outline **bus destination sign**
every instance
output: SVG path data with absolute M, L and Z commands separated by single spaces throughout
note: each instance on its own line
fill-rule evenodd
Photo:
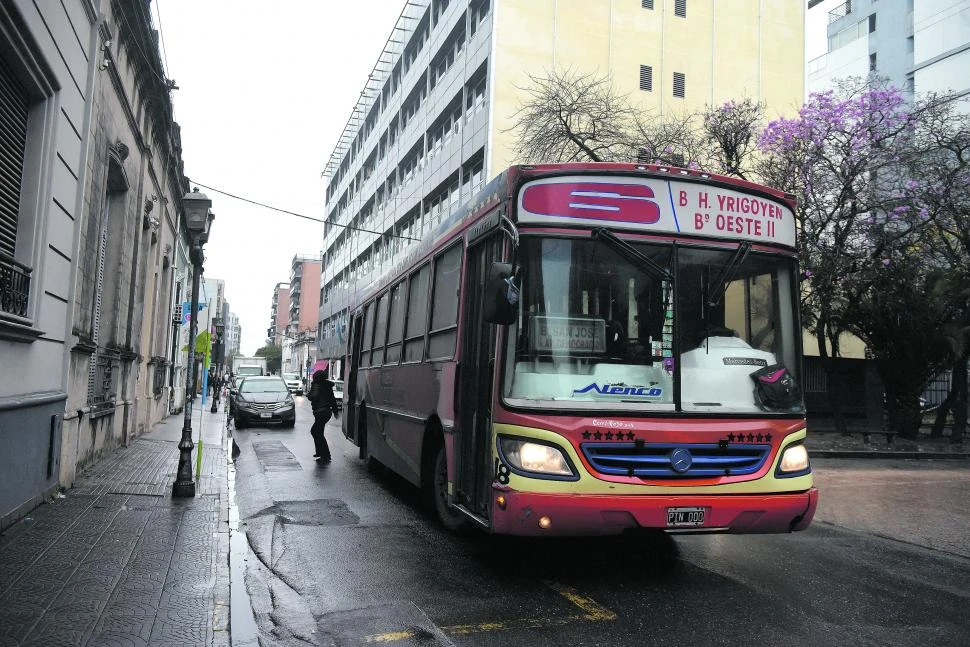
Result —
M 601 319 L 560 317 L 536 316 L 531 319 L 531 343 L 533 352 L 552 354 L 603 354 L 606 349 L 605 321 Z
M 795 241 L 795 224 L 793 211 L 784 203 L 761 194 L 750 193 L 718 185 L 676 179 L 605 176 L 564 176 L 533 181 L 525 184 L 518 196 L 518 219 L 519 223 L 554 224 L 584 224 L 592 227 L 613 226 L 656 233 L 689 234 L 732 240 L 743 240 L 794 247 Z

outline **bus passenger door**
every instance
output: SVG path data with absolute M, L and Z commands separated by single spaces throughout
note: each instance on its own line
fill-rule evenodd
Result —
M 363 335 L 363 311 L 351 315 L 350 334 L 350 352 L 346 362 L 345 391 L 347 401 L 344 416 L 343 431 L 345 436 L 360 448 L 360 457 L 366 457 L 366 432 L 361 430 L 360 419 L 360 398 L 358 392 L 358 374 L 360 363 L 360 354 Z
M 483 286 L 490 263 L 500 260 L 504 239 L 500 234 L 494 234 L 468 248 L 463 293 L 465 297 L 463 332 L 458 379 L 456 445 L 457 451 L 456 502 L 475 514 L 487 519 L 492 476 L 491 413 L 496 328 L 483 320 Z

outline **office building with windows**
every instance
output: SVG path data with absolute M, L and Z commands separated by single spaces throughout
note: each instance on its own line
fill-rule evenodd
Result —
M 365 84 L 323 173 L 328 180 L 318 343 L 322 358 L 337 358 L 343 353 L 347 309 L 357 291 L 363 291 L 429 230 L 481 188 L 487 180 L 515 162 L 514 115 L 524 101 L 531 79 L 559 69 L 610 77 L 616 90 L 658 117 L 692 112 L 727 101 L 751 98 L 765 103 L 769 116 L 794 113 L 803 101 L 805 0 L 735 0 L 729 3 L 703 0 L 409 0 Z
M 809 0 L 808 5 L 808 92 L 828 90 L 839 78 L 866 77 L 871 73 L 888 79 L 891 85 L 903 89 L 911 99 L 916 94 L 952 92 L 970 95 L 970 76 L 965 72 L 970 66 L 970 0 L 902 0 L 895 2 L 872 0 Z

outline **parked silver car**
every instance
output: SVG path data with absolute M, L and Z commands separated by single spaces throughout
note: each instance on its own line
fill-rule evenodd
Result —
M 282 377 L 285 382 L 290 393 L 303 394 L 303 384 L 301 378 L 296 373 L 283 373 Z

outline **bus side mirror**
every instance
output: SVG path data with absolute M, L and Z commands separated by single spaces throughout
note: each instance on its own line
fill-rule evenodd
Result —
M 487 272 L 483 313 L 483 317 L 486 322 L 501 325 L 510 325 L 517 319 L 518 310 L 519 288 L 515 285 L 512 273 L 512 264 L 493 261 Z

